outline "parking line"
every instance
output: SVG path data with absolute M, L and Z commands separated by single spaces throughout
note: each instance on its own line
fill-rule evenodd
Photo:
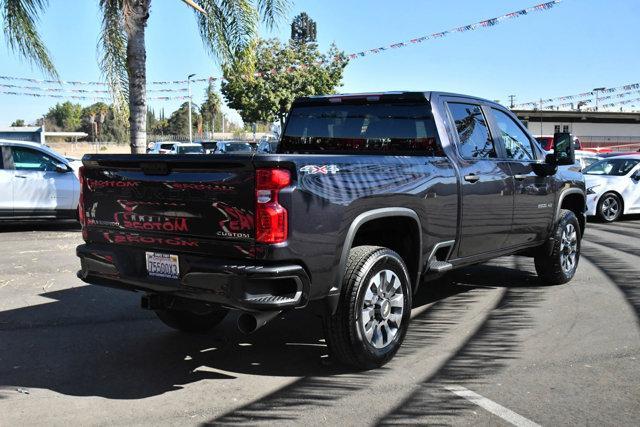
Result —
M 460 386 L 445 386 L 446 389 L 459 396 L 481 407 L 489 412 L 518 427 L 540 427 L 540 425 L 512 411 L 507 408 L 464 387 Z

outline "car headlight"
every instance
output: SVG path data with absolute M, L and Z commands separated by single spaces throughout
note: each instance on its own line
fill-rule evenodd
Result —
M 591 187 L 587 188 L 586 193 L 588 195 L 592 195 L 597 193 L 593 189 L 601 185 L 598 184 Z

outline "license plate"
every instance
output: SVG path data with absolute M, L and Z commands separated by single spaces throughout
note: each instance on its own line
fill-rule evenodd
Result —
M 179 277 L 179 263 L 177 255 L 150 252 L 146 252 L 146 264 L 148 275 L 165 278 L 178 279 Z

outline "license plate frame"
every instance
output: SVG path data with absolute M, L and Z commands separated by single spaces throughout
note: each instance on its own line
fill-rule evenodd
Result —
M 179 260 L 178 255 L 172 254 L 153 252 L 145 252 L 146 268 L 148 276 L 149 276 L 167 279 L 179 279 L 180 275 Z

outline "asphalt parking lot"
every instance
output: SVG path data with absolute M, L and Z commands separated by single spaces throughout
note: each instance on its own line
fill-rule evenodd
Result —
M 589 223 L 577 277 L 568 285 L 549 287 L 540 285 L 529 258 L 509 257 L 456 272 L 424 287 L 417 297 L 407 338 L 396 359 L 380 370 L 353 373 L 334 366 L 328 358 L 319 322 L 311 313 L 293 312 L 247 337 L 236 331 L 233 314 L 211 335 L 186 336 L 167 328 L 150 313 L 139 309 L 139 295 L 84 284 L 74 276 L 78 266 L 74 250 L 82 238 L 75 224 L 33 224 L 0 226 L 0 296 L 0 425 L 173 424 L 177 425 L 282 423 L 314 425 L 343 424 L 565 425 L 636 425 L 640 416 L 640 219 L 636 217 L 611 225 Z

